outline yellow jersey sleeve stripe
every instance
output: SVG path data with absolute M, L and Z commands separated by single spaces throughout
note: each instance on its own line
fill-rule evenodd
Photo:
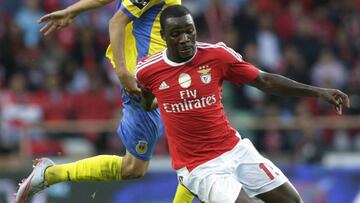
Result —
M 147 0 L 143 0 L 139 2 L 138 2 L 135 0 L 123 0 L 121 4 L 120 10 L 121 9 L 126 9 L 127 11 L 126 15 L 127 14 L 130 14 L 135 17 L 138 18 L 147 10 L 147 8 L 151 7 L 151 6 L 154 2 L 155 1 Z
M 119 0 L 117 5 L 117 9 L 121 9 L 131 20 L 129 24 L 125 27 L 125 45 L 124 49 L 125 53 L 125 64 L 130 73 L 134 73 L 137 61 L 146 56 L 154 54 L 165 49 L 166 45 L 160 35 L 160 21 L 159 17 L 162 10 L 171 5 L 181 4 L 181 0 L 143 0 L 139 1 L 133 0 Z M 110 45 L 107 50 L 106 55 L 109 59 L 114 68 L 115 66 L 112 50 Z
M 150 44 L 151 39 L 150 39 L 154 23 L 154 22 L 165 4 L 166 3 L 162 2 L 153 6 L 142 15 L 142 19 L 146 19 L 144 20 L 137 20 L 137 19 L 133 21 L 133 34 L 136 40 L 136 48 L 138 51 L 138 55 L 136 60 L 138 61 L 149 54 L 149 50 Z
M 135 18 L 139 18 L 137 17 L 134 15 L 133 16 L 133 12 L 132 14 L 126 7 L 122 6 L 121 5 L 120 10 L 122 10 L 130 19 L 134 20 Z
M 125 64 L 129 72 L 133 74 L 135 70 L 135 68 L 137 61 L 136 59 L 138 55 L 138 51 L 136 48 L 136 40 L 134 36 L 131 31 L 133 30 L 133 21 L 126 26 L 125 31 L 125 45 L 124 49 L 125 53 Z M 106 56 L 110 61 L 114 69 L 116 67 L 115 64 L 114 58 L 111 45 L 109 45 L 106 52 Z
M 137 18 L 139 18 L 140 17 L 142 12 L 140 8 L 136 7 L 130 0 L 123 0 L 123 1 L 120 8 L 120 9 L 124 10 L 123 9 L 127 11 L 126 15 L 127 13 L 128 15 L 128 13 Z

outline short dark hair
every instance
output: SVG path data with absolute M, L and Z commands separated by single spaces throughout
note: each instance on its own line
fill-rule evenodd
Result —
M 162 29 L 164 30 L 165 22 L 167 18 L 176 17 L 180 17 L 184 16 L 188 14 L 191 14 L 189 10 L 184 6 L 180 5 L 173 5 L 168 7 L 163 10 L 160 16 L 160 24 Z

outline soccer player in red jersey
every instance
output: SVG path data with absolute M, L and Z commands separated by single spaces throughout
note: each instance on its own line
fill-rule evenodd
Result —
M 164 49 L 166 44 L 161 38 L 159 17 L 162 10 L 168 6 L 180 4 L 182 0 L 117 0 L 116 12 L 109 22 L 109 29 L 111 45 L 108 49 L 107 54 L 122 85 L 121 92 L 123 114 L 117 132 L 126 149 L 126 153 L 124 157 L 112 155 L 100 155 L 64 164 L 56 164 L 48 158 L 37 159 L 33 170 L 28 177 L 22 181 L 16 194 L 16 203 L 22 203 L 37 193 L 54 184 L 67 181 L 118 181 L 141 178 L 146 173 L 155 145 L 163 134 L 163 126 L 158 109 L 150 112 L 143 110 L 139 102 L 140 90 L 133 75 L 137 61 L 143 57 L 155 53 Z M 85 11 L 102 7 L 115 0 L 82 0 L 76 2 L 65 9 L 53 12 L 40 18 L 38 23 L 47 22 L 40 31 L 46 35 L 70 25 L 76 16 Z M 190 203 L 194 197 L 183 185 L 179 185 L 172 203 Z
M 196 42 L 196 30 L 193 19 L 190 13 L 185 7 L 179 5 L 166 8 L 160 16 L 161 34 L 167 45 L 167 49 L 152 56 L 142 59 L 138 64 L 135 74 L 143 90 L 143 106 L 149 110 L 156 105 L 160 108 L 161 115 L 164 123 L 172 159 L 172 166 L 177 172 L 180 182 L 192 192 L 197 195 L 201 201 L 222 203 L 241 202 L 239 198 L 241 189 L 251 197 L 257 197 L 266 202 L 275 203 L 283 202 L 290 203 L 298 203 L 303 201 L 296 190 L 279 168 L 269 160 L 260 155 L 249 139 L 242 139 L 240 134 L 232 128 L 226 116 L 221 102 L 222 82 L 227 80 L 239 85 L 251 85 L 265 92 L 286 96 L 309 97 L 316 97 L 332 104 L 338 113 L 342 114 L 342 106 L 350 107 L 348 96 L 339 90 L 316 87 L 302 84 L 279 75 L 264 72 L 243 60 L 241 56 L 223 43 L 211 44 Z

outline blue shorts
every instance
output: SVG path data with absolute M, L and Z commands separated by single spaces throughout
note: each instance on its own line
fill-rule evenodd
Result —
M 123 109 L 123 115 L 118 128 L 117 131 L 118 134 L 126 148 L 131 154 L 139 159 L 144 160 L 150 160 L 155 147 L 155 145 L 164 133 L 164 128 L 163 123 L 161 119 L 159 109 L 152 111 L 147 111 L 142 108 L 140 102 L 136 99 L 130 96 L 126 93 L 124 89 L 121 89 L 121 94 Z

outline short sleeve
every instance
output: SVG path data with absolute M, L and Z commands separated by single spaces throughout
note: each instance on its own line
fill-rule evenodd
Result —
M 221 43 L 217 44 L 222 48 L 218 49 L 220 50 L 219 57 L 222 61 L 222 68 L 223 80 L 227 80 L 239 85 L 246 84 L 251 82 L 257 77 L 259 73 L 259 69 L 255 67 L 255 66 L 243 60 L 241 55 L 225 45 L 225 44 Z
M 135 74 L 134 73 L 136 80 L 137 78 L 138 83 L 140 87 L 146 90 L 150 90 L 148 86 L 147 85 L 146 73 L 145 75 L 144 72 L 147 71 L 142 68 L 143 60 L 140 60 L 137 65 L 136 67 Z

